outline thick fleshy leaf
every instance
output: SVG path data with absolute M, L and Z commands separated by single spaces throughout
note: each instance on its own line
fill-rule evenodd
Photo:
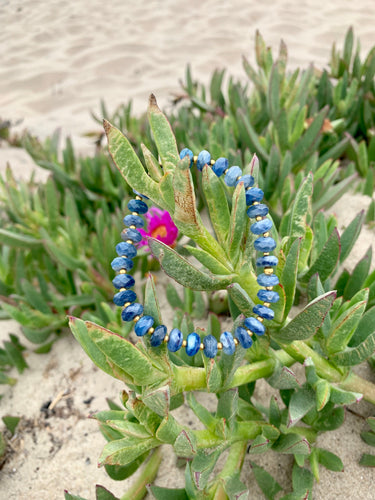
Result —
M 292 153 L 292 157 L 294 165 L 301 163 L 304 159 L 312 154 L 317 148 L 322 137 L 321 130 L 323 123 L 328 111 L 328 105 L 316 115 L 313 121 L 308 128 L 301 138 L 297 141 L 293 148 Z
M 298 465 L 294 464 L 293 469 L 292 475 L 293 493 L 297 494 L 296 498 L 307 500 L 307 498 L 312 499 L 311 493 L 313 488 L 313 484 L 314 478 L 311 472 L 307 469 L 298 466 Z
M 114 495 L 108 490 L 104 487 L 100 485 L 96 485 L 96 500 L 120 500 L 119 498 Z
M 252 442 L 248 450 L 249 455 L 250 454 L 261 454 L 265 452 L 269 449 L 272 444 L 272 442 L 264 436 L 262 435 L 258 435 Z
M 206 488 L 209 477 L 219 458 L 221 453 L 230 445 L 227 443 L 223 446 L 221 446 L 214 450 L 199 450 L 191 463 L 191 470 L 193 479 L 198 489 L 203 490 Z
M 359 393 L 354 392 L 346 391 L 334 386 L 331 387 L 331 392 L 330 401 L 338 405 L 349 405 L 360 401 L 363 397 L 363 395 Z
M 211 223 L 220 244 L 224 247 L 225 245 L 229 230 L 230 214 L 225 191 L 222 183 L 209 166 L 204 166 L 202 173 L 202 185 L 210 217 Z
M 236 264 L 239 257 L 242 242 L 244 234 L 244 229 L 248 223 L 248 218 L 246 212 L 246 205 L 245 190 L 240 182 L 236 187 L 236 188 L 233 194 L 228 236 L 226 244 L 232 262 Z
M 183 457 L 190 458 L 197 453 L 197 445 L 195 436 L 191 432 L 186 430 L 182 430 L 178 436 L 175 442 L 173 447 L 175 452 L 178 457 Z
M 142 143 L 141 145 L 142 151 L 145 161 L 146 167 L 150 176 L 155 182 L 159 182 L 163 176 L 163 171 L 160 166 L 157 160 L 149 149 Z
M 292 426 L 307 414 L 315 405 L 315 394 L 313 390 L 308 387 L 305 387 L 295 391 L 291 398 L 289 405 L 288 412 L 288 427 Z
M 159 387 L 147 393 L 142 396 L 142 401 L 153 411 L 159 416 L 163 416 L 167 415 L 169 411 L 170 401 L 170 389 L 169 385 Z
M 294 301 L 295 292 L 297 280 L 297 276 L 299 257 L 299 252 L 301 240 L 299 238 L 294 241 L 289 249 L 286 259 L 285 263 L 280 280 L 284 288 L 286 300 L 285 304 L 284 315 L 284 320 L 289 313 Z
M 282 488 L 278 482 L 264 469 L 253 462 L 250 462 L 251 468 L 254 474 L 257 483 L 265 496 L 269 500 L 273 500 L 278 492 L 282 490 Z
M 152 274 L 149 274 L 146 281 L 145 293 L 144 308 L 144 314 L 152 316 L 159 325 L 162 324 L 162 320 L 161 315 L 160 308 L 155 285 L 155 280 Z
M 372 307 L 363 315 L 349 343 L 349 347 L 357 347 L 374 333 L 375 333 L 375 307 Z
M 175 138 L 170 125 L 165 115 L 161 111 L 158 106 L 155 96 L 151 94 L 149 99 L 148 116 L 154 139 L 165 171 L 173 171 L 179 159 L 179 155 Z
M 324 282 L 330 275 L 337 265 L 340 253 L 340 236 L 336 228 L 331 234 L 318 256 L 310 268 L 305 274 L 300 277 L 300 281 L 307 283 L 314 274 L 318 273 L 322 282 Z
M 277 441 L 271 446 L 273 450 L 279 453 L 296 454 L 305 455 L 309 455 L 311 451 L 310 446 L 307 440 L 299 435 L 297 434 L 291 433 L 281 435 Z
M 237 283 L 231 283 L 227 288 L 229 294 L 241 313 L 243 313 L 246 317 L 253 315 L 252 310 L 255 304 L 245 290 Z
M 365 432 L 361 432 L 361 439 L 369 445 L 375 447 L 375 433 L 372 431 L 363 431 Z
M 336 293 L 332 291 L 318 297 L 307 305 L 296 317 L 274 336 L 276 341 L 289 343 L 295 340 L 305 340 L 314 335 L 321 325 L 332 304 L 336 297 Z
M 157 486 L 153 485 L 149 485 L 148 488 L 150 492 L 156 500 L 189 500 L 185 489 L 171 489 Z
M 267 379 L 267 382 L 273 387 L 277 389 L 299 389 L 301 385 L 298 380 L 297 377 L 291 369 L 285 366 L 277 366 L 274 371 L 273 375 Z
M 104 119 L 103 125 L 108 139 L 109 151 L 115 164 L 129 185 L 137 191 L 148 196 L 151 200 L 160 205 L 161 199 L 159 187 L 157 183 L 146 173 L 144 168 L 133 149 L 127 138 L 116 128 Z M 168 209 L 164 205 L 162 208 Z
M 124 466 L 132 462 L 149 450 L 160 445 L 160 441 L 152 437 L 144 439 L 139 439 L 141 438 L 128 436 L 124 438 L 112 441 L 106 444 L 99 459 L 99 465 L 119 465 Z
M 225 288 L 231 281 L 232 276 L 210 276 L 194 267 L 191 263 L 181 256 L 167 245 L 155 239 L 151 238 L 149 240 L 149 245 L 153 254 L 159 261 L 165 272 L 176 281 L 186 287 L 192 288 L 194 290 L 216 290 Z
M 64 496 L 65 500 L 86 500 L 86 499 L 82 497 L 77 495 L 73 495 L 71 494 L 66 490 L 64 492 Z
M 170 412 L 162 421 L 157 430 L 155 437 L 161 441 L 165 443 L 173 445 L 175 442 L 179 434 L 182 432 L 183 428 L 172 415 Z
M 312 175 L 310 172 L 300 186 L 297 192 L 289 214 L 288 232 L 289 236 L 293 239 L 297 237 L 304 237 L 305 233 L 306 219 L 310 209 L 312 192 L 313 180 Z
M 329 401 L 330 397 L 331 385 L 325 380 L 320 380 L 316 383 L 315 387 L 316 393 L 316 407 L 318 411 L 321 411 Z
M 366 252 L 364 256 L 356 265 L 347 282 L 345 287 L 343 296 L 345 300 L 352 298 L 362 287 L 364 282 L 368 276 L 371 264 L 372 256 L 372 248 L 371 245 Z
M 225 275 L 231 271 L 220 262 L 211 254 L 204 250 L 198 247 L 194 247 L 190 245 L 185 245 L 184 248 L 189 251 L 189 253 L 197 259 L 203 265 L 211 272 L 214 274 Z
M 341 235 L 340 240 L 341 244 L 340 263 L 343 263 L 348 256 L 354 244 L 357 240 L 363 224 L 365 217 L 365 212 L 363 209 L 351 222 L 344 231 Z
M 240 474 L 237 472 L 230 476 L 225 478 L 224 489 L 230 500 L 249 500 L 249 492 L 246 486 L 241 482 L 240 478 Z
M 367 454 L 362 454 L 361 459 L 360 457 L 359 465 L 361 465 L 367 467 L 375 467 L 375 455 Z

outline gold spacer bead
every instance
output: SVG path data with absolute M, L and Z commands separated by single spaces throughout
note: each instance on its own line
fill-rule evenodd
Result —
M 129 307 L 127 306 L 131 305 L 131 302 L 126 302 L 123 307 L 124 308 Z
M 264 274 L 268 275 L 272 275 L 273 273 L 273 268 L 271 267 L 265 267 L 264 270 Z
M 273 286 L 264 287 L 267 289 L 265 290 L 272 291 L 274 287 Z
M 268 232 L 263 233 L 263 237 L 269 237 L 270 235 L 271 234 L 267 231 Z
M 248 329 L 246 330 L 249 336 L 252 337 L 253 336 L 253 332 L 250 330 Z
M 217 345 L 218 350 L 222 350 L 223 348 L 223 344 L 220 342 L 218 342 Z
M 201 343 L 200 346 L 200 350 L 204 350 L 204 346 L 205 347 L 203 343 Z
M 252 205 L 259 205 L 259 202 L 258 201 L 254 201 Z M 246 188 L 249 189 L 251 188 Z
M 138 315 L 133 318 L 133 322 L 135 323 L 142 317 Z
M 127 255 L 121 255 L 122 258 L 127 258 Z
M 239 342 L 237 338 L 234 338 L 234 343 L 236 346 L 240 343 Z
M 126 274 L 127 273 L 126 269 L 120 269 L 119 274 Z
M 198 159 L 198 156 L 193 156 L 193 162 L 196 163 Z
M 133 241 L 129 239 L 125 241 L 128 243 L 134 245 Z
M 136 229 L 136 226 L 134 225 L 130 225 L 129 228 L 132 229 Z
M 154 333 L 155 329 L 152 327 L 150 327 L 147 333 L 151 335 Z
M 123 287 L 119 289 L 119 292 L 122 292 L 126 290 L 127 289 Z
M 136 195 L 135 198 L 137 200 L 143 200 L 141 199 L 143 198 L 138 195 Z
M 168 334 L 166 335 L 165 336 L 163 340 L 164 342 L 168 342 L 169 340 L 169 335 Z
M 254 219 L 256 219 L 256 221 L 260 221 L 264 218 L 262 216 L 258 216 Z
M 254 188 L 252 187 L 254 186 L 250 186 L 246 188 L 246 191 L 248 191 Z M 254 205 L 257 203 L 255 202 L 252 204 Z
M 227 174 L 227 173 L 229 169 L 230 168 L 228 168 L 224 170 L 223 173 L 224 175 Z
M 266 307 L 270 307 L 270 303 L 269 302 L 265 302 L 262 304 Z
M 137 216 L 140 214 L 137 212 L 132 212 L 132 215 Z
M 213 166 L 215 164 L 215 160 L 211 159 L 210 164 Z
M 241 178 L 241 176 L 238 176 L 236 179 L 236 181 L 239 181 Z
M 265 319 L 260 316 L 257 316 L 256 319 L 261 322 L 265 321 L 263 320 Z
M 182 346 L 184 349 L 187 345 L 187 340 L 183 340 L 182 345 Z
M 269 256 L 270 254 L 270 252 L 263 252 L 264 257 L 265 256 Z

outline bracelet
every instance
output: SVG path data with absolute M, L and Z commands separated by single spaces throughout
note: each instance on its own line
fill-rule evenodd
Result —
M 114 296 L 114 303 L 123 308 L 121 315 L 123 321 L 134 322 L 134 330 L 137 336 L 150 335 L 150 343 L 152 347 L 157 347 L 166 342 L 169 352 L 176 352 L 184 347 L 188 356 L 195 356 L 201 349 L 207 358 L 214 358 L 220 350 L 229 355 L 234 355 L 237 344 L 246 349 L 253 345 L 252 335 L 263 335 L 265 331 L 264 320 L 273 320 L 274 312 L 270 307 L 271 303 L 276 303 L 279 299 L 279 294 L 273 291 L 273 287 L 279 284 L 278 277 L 272 272 L 278 261 L 277 257 L 269 254 L 276 248 L 276 242 L 270 235 L 269 231 L 272 226 L 272 221 L 266 217 L 269 211 L 268 207 L 262 203 L 264 192 L 259 188 L 254 187 L 254 177 L 248 174 L 244 175 L 240 167 L 236 166 L 228 167 L 228 159 L 223 157 L 213 160 L 209 152 L 205 150 L 201 151 L 198 156 L 194 156 L 190 149 L 184 148 L 179 155 L 182 160 L 185 156 L 190 156 L 190 167 L 194 164 L 201 172 L 205 165 L 211 166 L 214 173 L 219 177 L 224 176 L 224 181 L 227 186 L 234 187 L 240 182 L 244 183 L 248 218 L 255 219 L 250 229 L 254 235 L 260 236 L 253 242 L 255 250 L 262 252 L 263 256 L 255 260 L 258 268 L 263 267 L 263 272 L 257 276 L 257 281 L 261 288 L 256 295 L 263 304 L 254 305 L 253 311 L 256 317 L 247 317 L 243 322 L 243 326 L 237 326 L 233 335 L 228 330 L 221 333 L 219 342 L 213 335 L 208 335 L 201 339 L 197 332 L 190 332 L 184 340 L 182 332 L 174 327 L 168 334 L 166 325 L 154 326 L 155 320 L 152 316 L 143 314 L 144 306 L 136 301 L 137 294 L 131 289 L 135 283 L 134 277 L 128 273 L 133 267 L 133 259 L 137 254 L 136 244 L 142 240 L 142 236 L 137 229 L 144 226 L 144 221 L 140 216 L 148 212 L 147 197 L 135 191 L 135 199 L 130 200 L 127 206 L 131 213 L 124 218 L 124 223 L 126 227 L 121 234 L 123 241 L 116 245 L 116 252 L 118 256 L 111 263 L 112 269 L 118 273 L 112 281 L 113 285 L 118 291 Z

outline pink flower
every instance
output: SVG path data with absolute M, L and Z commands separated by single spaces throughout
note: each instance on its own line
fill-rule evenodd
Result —
M 173 221 L 168 211 L 165 211 L 155 207 L 151 207 L 145 216 L 147 223 L 147 230 L 139 229 L 139 231 L 143 238 L 139 245 L 140 246 L 148 246 L 147 237 L 152 237 L 172 247 L 174 246 L 178 235 L 178 230 Z

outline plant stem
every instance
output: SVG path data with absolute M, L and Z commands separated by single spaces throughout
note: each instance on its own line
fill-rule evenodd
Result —
M 365 400 L 375 405 L 375 384 L 367 380 L 352 372 L 348 376 L 348 377 L 339 384 L 340 388 L 350 391 L 357 392 L 363 394 Z
M 154 450 L 154 451 L 149 459 L 145 465 L 142 469 L 141 473 L 136 481 L 132 486 L 121 498 L 121 500 L 142 500 L 147 493 L 147 489 L 146 486 L 154 480 L 158 472 L 162 457 L 161 448 L 159 447 Z
M 227 460 L 215 483 L 216 490 L 213 499 L 216 500 L 225 500 L 228 498 L 224 488 L 224 481 L 226 477 L 229 477 L 235 473 L 241 471 L 247 447 L 247 441 L 242 441 L 235 443 L 231 446 Z
M 241 366 L 237 369 L 231 381 L 229 388 L 233 388 L 238 386 L 243 385 L 261 378 L 269 377 L 273 372 L 275 365 L 275 360 L 272 358 L 270 358 L 265 360 Z

